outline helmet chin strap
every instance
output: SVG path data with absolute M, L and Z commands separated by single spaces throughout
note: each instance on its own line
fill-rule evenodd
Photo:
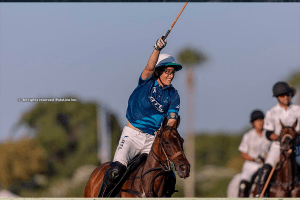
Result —
M 161 87 L 165 87 L 167 85 L 164 85 L 160 78 L 162 74 L 160 70 L 158 73 L 158 77 L 157 80 L 158 78 L 160 82 L 163 86 Z
M 160 78 L 160 76 L 157 78 L 161 81 L 160 82 L 163 86 L 164 87 L 167 85 L 164 85 Z

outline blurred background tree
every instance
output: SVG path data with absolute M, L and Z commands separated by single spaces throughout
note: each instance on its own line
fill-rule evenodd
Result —
M 41 173 L 47 171 L 46 159 L 46 155 L 44 150 L 39 146 L 36 139 L 23 139 L 18 141 L 10 141 L 6 143 L 0 145 L 0 150 L 1 154 L 0 159 L 0 182 L 4 187 L 8 187 L 9 185 L 17 183 L 19 181 L 27 181 L 31 179 L 35 174 Z
M 186 47 L 180 51 L 177 57 L 180 64 L 182 64 L 186 72 L 186 90 L 187 94 L 186 98 L 187 106 L 187 111 L 186 138 L 187 136 L 185 147 L 185 153 L 191 165 L 190 176 L 187 180 L 184 187 L 185 193 L 185 197 L 194 197 L 195 195 L 195 145 L 194 130 L 195 112 L 194 114 L 195 106 L 195 94 L 194 90 L 195 84 L 194 85 L 195 80 L 194 73 L 195 68 L 200 66 L 207 61 L 207 56 L 202 52 L 194 48 L 190 47 Z
M 10 141 L 3 143 L 0 147 L 1 154 L 0 161 L 0 181 L 5 187 L 14 186 L 21 181 L 29 181 L 37 174 L 45 174 L 49 179 L 66 178 L 70 178 L 79 167 L 86 165 L 97 166 L 100 162 L 97 153 L 98 144 L 97 131 L 98 121 L 97 111 L 98 107 L 96 102 L 84 102 L 77 99 L 77 101 L 43 102 L 36 103 L 33 108 L 23 114 L 16 127 L 27 127 L 31 132 L 25 140 Z M 122 131 L 116 115 L 110 112 L 108 116 L 108 120 L 111 132 L 112 143 L 110 146 L 113 151 L 116 149 Z M 76 99 L 72 97 L 65 97 L 69 99 Z
M 45 151 L 47 156 L 47 160 L 50 168 L 49 174 L 57 174 L 63 176 L 70 176 L 77 167 L 84 164 L 97 164 L 97 121 L 96 110 L 97 108 L 96 103 L 91 102 L 85 103 L 78 101 L 74 102 L 49 102 L 37 103 L 35 107 L 23 115 L 19 124 L 22 125 L 26 125 L 32 129 L 39 144 Z

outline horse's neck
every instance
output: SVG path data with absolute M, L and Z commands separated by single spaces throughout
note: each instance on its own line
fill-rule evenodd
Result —
M 160 155 L 160 152 L 159 155 L 156 151 L 155 154 L 151 151 L 149 154 L 145 164 L 144 171 L 147 170 L 161 167 L 160 163 L 157 161 L 158 157 L 156 157 Z
M 280 169 L 277 172 L 277 181 L 281 183 L 292 184 L 293 178 L 293 162 L 291 161 L 291 157 L 293 155 L 288 156 L 290 157 L 284 158 L 285 159 L 281 165 Z M 282 157 L 280 158 L 282 159 Z

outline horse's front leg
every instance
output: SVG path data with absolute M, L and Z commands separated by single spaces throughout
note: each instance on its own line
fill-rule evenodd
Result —
M 291 197 L 300 197 L 300 185 L 295 185 L 294 189 L 291 191 Z
M 281 186 L 277 185 L 273 186 L 270 186 L 269 193 L 269 197 L 288 197 L 289 195 L 289 191 L 287 191 L 283 190 Z

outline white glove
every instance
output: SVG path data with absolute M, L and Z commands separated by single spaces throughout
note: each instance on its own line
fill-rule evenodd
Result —
M 156 50 L 160 51 L 165 47 L 167 43 L 167 38 L 166 40 L 165 36 L 163 36 L 157 40 L 154 47 Z

